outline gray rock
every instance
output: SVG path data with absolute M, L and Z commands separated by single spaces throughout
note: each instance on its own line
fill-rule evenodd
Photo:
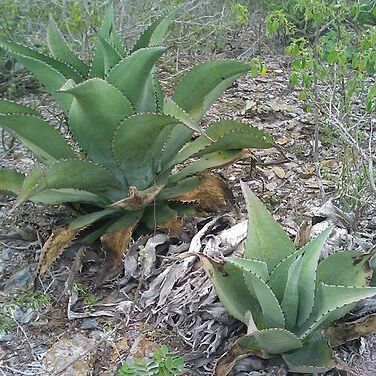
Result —
M 32 264 L 24 267 L 15 273 L 5 282 L 3 290 L 7 293 L 13 293 L 21 290 L 25 290 L 29 289 L 32 285 L 35 279 L 36 275 L 36 264 Z
M 96 319 L 88 318 L 86 319 L 84 319 L 81 325 L 81 329 L 86 330 L 98 329 L 98 323 Z
M 12 256 L 14 252 L 11 248 L 5 247 L 7 248 L 3 248 L 1 254 L 1 258 L 3 261 L 7 261 L 11 260 Z
M 0 342 L 7 342 L 12 340 L 13 339 L 13 335 L 8 333 L 2 332 L 0 332 Z

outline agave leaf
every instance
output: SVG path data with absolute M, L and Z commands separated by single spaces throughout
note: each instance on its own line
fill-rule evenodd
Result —
M 118 168 L 112 156 L 112 140 L 115 129 L 121 120 L 132 114 L 133 110 L 129 101 L 115 87 L 103 80 L 99 79 L 91 79 L 70 89 L 65 89 L 61 92 L 72 94 L 74 98 L 69 114 L 69 125 L 72 133 L 76 140 L 88 155 L 94 160 L 102 164 L 113 171 L 117 171 Z
M 256 340 L 258 344 L 259 348 L 270 354 L 279 354 L 287 352 L 301 348 L 303 344 L 295 334 L 282 328 L 270 328 L 261 330 L 253 334 L 241 337 L 240 345 L 244 348 L 248 346 L 254 347 L 255 345 L 254 340 Z
M 246 313 L 251 312 L 257 327 L 262 329 L 264 325 L 260 307 L 256 297 L 251 293 L 247 287 L 243 278 L 243 273 L 241 269 L 231 263 L 220 264 L 205 256 L 201 255 L 200 258 L 203 267 L 212 281 L 218 296 L 221 301 L 230 315 L 246 324 Z
M 8 114 L 4 115 L 0 114 L 0 125 L 18 137 L 26 147 L 28 147 L 39 160 L 46 164 L 50 164 L 59 159 L 70 158 L 76 157 L 73 151 L 59 132 L 51 125 L 36 115 L 28 114 Z
M 323 373 L 335 367 L 336 363 L 331 349 L 327 342 L 323 337 L 318 340 L 307 343 L 302 348 L 289 353 L 281 354 L 288 367 L 290 372 L 305 373 L 314 374 L 319 373 Z
M 30 174 L 25 177 L 20 188 L 18 196 L 14 205 L 14 209 L 18 206 L 23 202 L 28 199 L 33 195 L 38 192 L 44 189 L 45 185 L 45 171 L 38 167 L 34 167 Z
M 251 272 L 255 274 L 264 281 L 266 281 L 268 277 L 268 268 L 266 263 L 262 261 L 242 258 L 234 258 L 230 257 L 225 260 L 237 266 L 246 271 L 247 271 Z
M 23 56 L 19 55 L 17 59 L 20 63 L 24 65 L 27 69 L 31 71 L 36 78 L 51 94 L 64 112 L 66 114 L 68 113 L 70 106 L 72 102 L 72 98 L 67 97 L 69 96 L 64 95 L 57 91 L 66 83 L 67 79 L 62 73 L 50 65 L 44 62 L 37 59 Z
M 47 36 L 48 46 L 53 57 L 57 59 L 66 63 L 66 64 L 71 66 L 75 69 L 80 73 L 82 77 L 87 77 L 88 72 L 89 68 L 84 62 L 73 53 L 57 26 L 53 18 L 51 16 L 50 18 L 47 30 Z
M 187 178 L 181 180 L 176 183 L 166 187 L 156 198 L 158 202 L 170 200 L 177 200 L 181 196 L 193 190 L 199 186 L 200 182 L 200 178 L 196 176 L 191 177 Z
M 376 295 L 376 287 L 358 287 L 336 286 L 326 285 L 325 283 L 321 282 L 317 288 L 315 299 L 315 303 L 311 314 L 309 318 L 299 331 L 299 336 L 305 338 L 315 330 L 342 317 L 353 309 L 355 303 L 359 302 L 359 301 Z
M 38 275 L 43 275 L 51 266 L 56 259 L 61 255 L 64 250 L 74 239 L 77 235 L 78 231 L 76 230 L 70 230 L 64 227 L 62 227 L 53 231 L 51 235 L 43 246 L 40 255 L 37 269 Z
M 244 123 L 238 121 L 225 119 L 227 120 L 221 120 L 215 123 L 211 124 L 204 134 L 193 141 L 187 144 L 170 163 L 169 166 L 172 166 L 181 163 L 191 157 L 195 156 L 199 156 L 221 150 L 241 150 L 245 148 L 250 148 L 254 147 L 259 148 L 267 148 L 271 147 L 271 139 L 268 135 L 256 128 Z
M 189 128 L 197 132 L 202 133 L 202 132 L 197 123 L 194 119 L 174 102 L 171 97 L 165 97 L 164 100 L 163 108 L 163 112 L 168 115 L 172 116 L 178 119 Z
M 293 263 L 298 257 L 302 255 L 302 250 L 298 250 L 286 257 L 278 263 L 276 267 L 272 270 L 269 277 L 268 284 L 271 288 L 279 301 L 282 302 L 282 301 L 286 287 L 289 269 Z
M 269 270 L 272 270 L 280 261 L 294 252 L 294 245 L 285 232 L 275 220 L 262 203 L 251 191 L 247 185 L 242 182 L 241 185 L 244 197 L 246 202 L 248 214 L 248 225 L 247 238 L 245 244 L 245 254 L 246 258 L 256 259 L 264 261 L 267 263 Z
M 64 188 L 60 189 L 50 189 L 44 190 L 32 196 L 32 202 L 39 202 L 47 204 L 51 204 L 72 202 L 76 202 L 94 204 L 94 205 L 104 207 L 111 202 L 105 198 L 91 192 L 76 189 L 68 188 Z
M 302 267 L 302 263 L 303 259 L 300 255 L 292 264 L 289 269 L 287 277 L 286 286 L 281 306 L 286 318 L 286 328 L 289 330 L 293 330 L 296 326 L 299 304 L 299 279 Z
M 94 56 L 91 67 L 89 73 L 91 77 L 97 77 L 104 78 L 105 74 L 105 56 L 106 52 L 103 47 L 103 43 L 101 43 L 100 39 L 104 40 L 107 44 L 112 45 L 121 56 L 125 55 L 124 54 L 124 49 L 121 41 L 116 31 L 115 27 L 113 11 L 113 7 L 108 7 L 104 16 L 101 27 L 97 35 L 98 39 L 96 43 L 96 47 Z
M 199 121 L 203 116 L 214 101 L 238 78 L 250 70 L 250 65 L 244 62 L 233 60 L 217 61 L 205 62 L 197 65 L 185 74 L 180 82 L 176 87 L 172 98 L 176 104 L 189 114 L 194 120 Z
M 241 151 L 235 151 L 229 150 L 219 151 L 212 153 L 207 154 L 203 156 L 198 160 L 191 163 L 180 171 L 170 177 L 169 182 L 173 183 L 178 181 L 189 176 L 198 174 L 204 171 L 214 168 L 222 167 L 231 163 L 237 160 L 242 159 L 250 155 L 249 151 L 246 148 Z
M 0 46 L 10 53 L 16 55 L 17 58 L 23 65 L 34 73 L 39 81 L 40 81 L 48 88 L 46 84 L 41 80 L 39 78 L 33 71 L 34 67 L 31 63 L 34 60 L 44 63 L 54 69 L 61 73 L 66 79 L 73 79 L 76 83 L 82 81 L 82 77 L 75 69 L 63 62 L 50 57 L 35 50 L 31 48 L 13 42 L 0 39 Z
M 200 181 L 199 185 L 193 190 L 174 198 L 176 200 L 183 202 L 195 202 L 197 207 L 204 210 L 215 211 L 233 204 L 234 198 L 231 191 L 227 186 L 224 180 L 219 177 L 212 174 L 205 174 L 199 177 Z
M 22 114 L 20 113 L 25 113 L 34 115 L 38 115 L 37 111 L 31 108 L 15 102 L 5 99 L 0 99 L 0 114 L 4 114 L 17 113 Z
M 147 208 L 143 217 L 142 221 L 150 231 L 156 230 L 156 228 L 166 228 L 166 224 L 168 225 L 170 221 L 177 219 L 177 212 L 170 207 L 164 203 L 158 203 L 158 204 L 151 206 Z M 177 228 L 173 228 L 174 231 Z
M 240 264 L 236 263 L 235 265 L 243 271 L 243 277 L 247 287 L 251 293 L 251 294 L 256 296 L 261 308 L 262 313 L 265 326 L 268 328 L 273 328 L 278 327 L 283 328 L 285 325 L 285 319 L 281 308 L 278 301 L 272 291 L 266 283 L 256 274 L 247 268 L 242 268 Z
M 104 78 L 108 73 L 115 65 L 119 63 L 122 58 L 121 54 L 119 53 L 115 47 L 114 47 L 108 42 L 100 37 L 98 37 L 98 41 L 101 45 L 103 56 L 103 70 Z M 100 75 L 99 73 L 97 77 L 101 77 L 102 79 L 102 77 L 101 73 Z M 96 72 L 92 71 L 92 75 Z
M 25 177 L 26 176 L 21 173 L 14 170 L 0 168 L 0 191 L 11 192 L 15 194 L 19 194 L 21 190 L 22 185 L 25 178 Z
M 175 126 L 179 121 L 164 114 L 137 114 L 124 120 L 117 129 L 113 142 L 113 148 L 114 154 L 130 186 L 134 186 L 141 190 L 148 188 L 153 182 L 155 178 L 154 163 L 153 159 L 155 152 L 151 152 L 145 153 L 145 150 L 154 150 L 154 146 L 160 133 L 166 127 Z
M 158 112 L 162 112 L 163 114 L 163 110 L 164 94 L 161 85 L 160 80 L 159 82 L 158 74 L 153 69 L 152 76 L 152 82 L 154 90 L 154 94 L 156 99 L 157 107 Z
M 164 47 L 153 47 L 151 48 L 144 48 L 136 51 L 119 62 L 108 74 L 107 81 L 119 89 L 132 103 L 136 111 L 141 112 L 152 112 L 157 110 L 153 81 L 152 72 L 154 65 L 166 50 Z
M 319 263 L 317 270 L 316 284 L 323 282 L 326 284 L 331 285 L 354 286 L 364 287 L 369 284 L 369 280 L 373 273 L 370 267 L 369 262 L 373 255 L 372 253 L 366 254 L 360 254 L 359 252 L 350 250 L 350 251 L 337 252 L 330 255 Z
M 314 299 L 316 284 L 316 272 L 320 255 L 324 245 L 332 230 L 332 228 L 328 228 L 322 232 L 303 247 L 300 249 L 303 253 L 301 271 L 298 284 L 299 284 L 298 290 L 299 294 L 299 303 L 297 324 L 300 326 L 307 320 L 311 313 L 314 303 Z
M 163 15 L 154 21 L 150 26 L 146 28 L 137 41 L 132 49 L 132 53 L 142 48 L 158 46 L 162 44 L 171 22 L 172 18 L 175 14 L 176 10 L 170 12 Z
M 70 223 L 68 228 L 69 230 L 73 230 L 81 228 L 90 225 L 99 220 L 106 217 L 112 216 L 116 214 L 118 215 L 122 212 L 118 209 L 114 208 L 106 208 L 106 209 L 87 214 L 79 217 L 71 222 Z

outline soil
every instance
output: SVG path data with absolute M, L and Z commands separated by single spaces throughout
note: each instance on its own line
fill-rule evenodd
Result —
M 210 353 L 201 352 L 200 344 L 195 344 L 194 338 L 180 331 L 179 327 L 160 322 L 155 304 L 143 309 L 139 304 L 140 297 L 156 279 L 157 273 L 145 279 L 130 278 L 126 284 L 119 278 L 98 289 L 92 283 L 104 257 L 100 249 L 87 249 L 77 270 L 73 269 L 77 248 L 71 246 L 43 277 L 34 281 L 34 273 L 41 248 L 53 229 L 67 222 L 74 213 L 62 206 L 46 206 L 27 203 L 16 210 L 11 210 L 15 197 L 2 196 L 0 205 L 2 226 L 0 234 L 0 301 L 8 314 L 0 316 L 0 375 L 113 375 L 120 364 L 131 355 L 148 353 L 158 345 L 165 344 L 186 359 L 187 375 L 210 375 L 214 364 L 234 336 L 244 328 L 229 318 L 227 334 L 223 334 L 222 344 Z M 248 76 L 239 79 L 213 106 L 203 124 L 224 117 L 237 119 L 256 126 L 272 134 L 276 144 L 271 150 L 254 151 L 254 156 L 217 172 L 225 178 L 233 192 L 236 204 L 231 215 L 236 221 L 245 217 L 243 198 L 240 193 L 239 181 L 243 180 L 260 196 L 291 236 L 295 236 L 303 220 L 314 216 L 315 210 L 323 204 L 316 175 L 312 147 L 314 128 L 312 117 L 304 111 L 304 106 L 288 83 L 289 72 L 284 56 L 264 56 L 268 70 L 265 76 L 256 78 Z M 369 376 L 376 374 L 375 350 L 376 336 L 369 336 L 340 347 L 336 353 L 349 367 L 348 373 Z M 324 174 L 322 181 L 327 197 L 335 201 L 342 163 L 337 135 L 333 131 L 329 139 L 321 137 L 320 158 Z M 362 212 L 350 235 L 354 246 L 361 251 L 368 251 L 376 242 L 375 205 L 368 205 Z M 12 150 L 0 149 L 0 166 L 16 168 L 28 172 L 35 162 L 16 140 Z M 188 222 L 181 238 L 168 239 L 169 247 L 186 245 L 204 222 L 200 220 Z M 239 366 L 236 375 L 285 374 L 284 367 L 266 371 L 245 371 Z M 44 105 L 40 108 L 47 117 L 53 119 L 55 109 L 44 95 Z M 72 305 L 72 294 L 66 292 L 67 281 L 73 276 L 77 301 Z M 27 93 L 21 98 L 24 103 L 39 103 L 40 94 Z M 158 274 L 175 262 L 168 261 L 159 267 Z M 203 323 L 204 331 L 209 330 L 213 319 Z M 331 371 L 332 375 L 346 374 L 346 371 Z M 9 145 L 11 139 L 6 136 L 4 146 Z M 375 311 L 376 305 L 372 303 L 368 311 Z M 59 360 L 63 353 L 66 357 L 65 361 Z M 60 364 L 60 371 L 55 368 L 56 364 Z M 342 247 L 349 243 L 343 242 Z

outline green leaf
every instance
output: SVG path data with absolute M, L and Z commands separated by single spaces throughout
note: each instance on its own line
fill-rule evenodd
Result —
M 28 114 L 14 114 L 4 115 L 0 114 L 0 125 L 18 137 L 26 147 L 30 149 L 38 159 L 47 164 L 50 164 L 59 159 L 70 158 L 74 158 L 75 154 L 63 137 L 54 127 L 36 115 Z
M 203 156 L 198 160 L 191 163 L 175 174 L 170 177 L 169 182 L 173 183 L 178 181 L 189 176 L 198 174 L 209 169 L 216 168 L 226 165 L 240 158 L 244 154 L 240 151 L 223 150 L 225 151 L 219 151 L 212 153 L 207 154 Z
M 81 216 L 74 220 L 69 224 L 68 229 L 71 230 L 77 229 L 90 225 L 95 222 L 103 218 L 108 217 L 116 213 L 118 214 L 122 212 L 118 209 L 110 208 L 105 209 Z
M 215 152 L 215 151 L 226 150 L 240 150 L 244 148 L 250 148 L 254 147 L 259 148 L 268 148 L 272 146 L 270 136 L 258 129 L 247 124 L 238 121 L 225 119 L 211 124 L 205 132 L 205 135 L 202 135 L 186 145 L 168 165 L 171 166 L 181 163 L 189 158 Z
M 289 353 L 281 354 L 288 367 L 290 372 L 305 373 L 314 374 L 319 373 L 323 373 L 335 367 L 336 363 L 331 349 L 327 342 L 323 337 L 318 340 L 307 343 L 302 348 Z
M 152 73 L 154 65 L 166 50 L 164 47 L 154 47 L 141 49 L 133 53 L 122 60 L 108 73 L 107 81 L 123 92 L 126 97 L 130 100 L 136 110 L 140 112 L 152 112 L 157 110 L 155 94 L 154 90 Z
M 50 189 L 44 190 L 32 196 L 32 202 L 39 202 L 47 204 L 51 204 L 73 202 L 85 203 L 92 204 L 103 207 L 111 203 L 110 201 L 98 195 L 91 192 L 70 188 L 64 188 L 60 189 Z
M 259 199 L 254 195 L 246 184 L 242 182 L 241 185 L 244 197 L 246 202 L 248 214 L 248 227 L 247 238 L 245 244 L 245 254 L 246 258 L 262 260 L 267 263 L 269 270 L 271 270 L 283 259 L 293 253 L 295 249 L 292 242 L 286 233 L 274 219 Z
M 105 52 L 103 47 L 103 43 L 100 42 L 100 39 L 104 40 L 108 44 L 114 47 L 118 53 L 122 56 L 124 55 L 124 49 L 121 41 L 116 31 L 114 21 L 113 9 L 110 5 L 107 9 L 103 19 L 101 27 L 97 35 L 98 39 L 96 42 L 96 48 L 90 71 L 89 73 L 91 77 L 95 77 L 104 78 L 105 74 Z
M 82 77 L 87 77 L 88 72 L 89 68 L 85 63 L 74 54 L 68 45 L 65 39 L 61 33 L 52 17 L 50 18 L 47 30 L 47 38 L 48 44 L 50 51 L 54 58 L 64 62 L 71 66 L 75 69 L 80 73 Z
M 158 145 L 158 137 L 165 127 L 171 127 L 177 125 L 179 121 L 166 115 L 158 114 L 137 114 L 124 120 L 117 129 L 113 142 L 113 150 L 118 163 L 124 174 L 129 185 L 135 186 L 140 190 L 145 189 L 151 185 L 155 177 L 154 164 L 154 157 L 158 152 L 154 147 L 157 141 Z
M 104 78 L 108 73 L 113 67 L 121 61 L 122 57 L 115 47 L 114 47 L 108 42 L 100 37 L 98 37 L 98 43 L 100 43 L 102 51 L 103 57 L 103 73 L 104 77 L 103 77 L 101 73 L 98 73 L 98 75 L 95 75 L 96 72 L 93 69 L 91 72 L 92 75 L 98 77 Z
M 300 249 L 303 253 L 301 271 L 299 279 L 299 285 L 298 289 L 299 293 L 299 304 L 297 324 L 300 326 L 307 320 L 311 313 L 313 307 L 316 284 L 316 272 L 320 255 L 324 245 L 332 230 L 331 227 L 322 232 L 303 247 Z
M 348 251 L 337 252 L 330 255 L 319 263 L 317 270 L 316 285 L 320 284 L 320 282 L 330 285 L 355 286 L 364 287 L 369 284 L 369 278 L 373 275 L 369 265 L 369 261 L 373 255 L 371 254 L 360 254 L 359 252 L 350 250 Z M 332 273 L 334 269 L 336 273 Z
M 162 225 L 172 219 L 177 218 L 177 212 L 168 205 L 164 203 L 158 203 L 146 209 L 143 217 L 141 221 L 145 224 L 149 231 L 155 231 L 158 225 Z
M 195 121 L 199 121 L 203 116 L 214 101 L 238 78 L 250 70 L 250 64 L 234 60 L 217 61 L 205 62 L 197 65 L 185 74 L 180 82 L 176 87 L 172 98 L 176 104 L 189 114 Z
M 202 256 L 201 259 L 202 265 L 212 281 L 218 296 L 221 301 L 230 315 L 246 324 L 245 316 L 247 312 L 251 312 L 253 316 L 256 326 L 259 328 L 264 326 L 260 307 L 255 296 L 252 295 L 248 289 L 243 278 L 243 273 L 241 269 L 231 263 L 220 264 L 206 257 Z
M 18 196 L 14 204 L 14 208 L 18 207 L 21 203 L 30 198 L 31 196 L 44 188 L 44 178 L 45 174 L 44 170 L 38 167 L 34 167 L 30 173 L 30 174 L 25 177 L 19 190 Z
M 70 129 L 75 139 L 86 153 L 95 161 L 99 162 L 112 171 L 117 171 L 118 169 L 112 154 L 112 140 L 114 132 L 120 121 L 134 112 L 128 99 L 123 96 L 123 94 L 110 84 L 103 80 L 95 78 L 86 81 L 70 89 L 65 89 L 61 92 L 72 94 L 74 98 L 68 117 Z
M 246 271 L 247 271 L 251 272 L 255 274 L 264 281 L 266 281 L 268 277 L 268 268 L 266 263 L 262 261 L 242 258 L 236 258 L 230 257 L 225 260 L 237 266 Z
M 241 337 L 240 345 L 246 349 L 248 345 L 252 350 L 255 344 L 252 338 L 256 340 L 260 348 L 270 354 L 280 354 L 301 348 L 303 344 L 295 334 L 282 328 L 272 328 L 268 329 L 265 329 L 249 335 Z
M 82 77 L 75 69 L 61 61 L 57 60 L 28 47 L 9 41 L 0 38 L 0 46 L 10 53 L 16 55 L 17 58 L 23 65 L 34 73 L 34 65 L 31 63 L 35 60 L 44 63 L 48 65 L 59 72 L 67 79 L 72 79 L 77 83 L 82 81 Z M 45 83 L 36 76 L 38 80 L 39 80 L 47 87 Z
M 160 17 L 153 22 L 150 26 L 146 28 L 137 41 L 132 49 L 132 53 L 142 48 L 158 46 L 162 44 L 171 22 L 172 18 L 175 14 L 176 10 L 174 9 L 173 11 L 165 14 Z
M 283 328 L 285 325 L 285 319 L 281 308 L 278 301 L 272 291 L 266 283 L 257 275 L 251 271 L 248 271 L 242 268 L 243 272 L 243 276 L 247 287 L 251 293 L 251 294 L 256 296 L 261 308 L 264 323 L 267 328 L 272 328 L 279 327 Z
M 376 295 L 376 287 L 351 287 L 327 285 L 321 281 L 317 289 L 315 297 L 315 303 L 311 314 L 309 318 L 299 331 L 299 336 L 305 338 L 320 326 L 320 328 L 344 316 L 353 309 L 355 303 L 359 302 L 359 301 Z
M 162 191 L 157 197 L 156 200 L 159 201 L 163 201 L 176 199 L 177 197 L 189 192 L 193 190 L 200 185 L 200 181 L 199 177 L 195 176 L 192 177 L 189 177 L 181 180 L 174 184 L 175 185 L 168 186 L 164 189 Z
M 31 108 L 15 102 L 5 99 L 0 99 L 0 114 L 4 114 L 17 113 L 19 114 L 24 113 L 35 115 L 39 115 L 37 111 Z
M 15 194 L 19 194 L 21 190 L 21 187 L 26 176 L 21 173 L 14 170 L 0 168 L 0 191 L 11 192 Z
M 105 233 L 109 233 L 119 231 L 129 227 L 132 223 L 137 222 L 140 220 L 144 212 L 143 210 L 131 211 L 125 211 L 123 210 L 117 219 L 112 222 L 106 229 Z
M 286 323 L 286 328 L 289 330 L 293 330 L 296 326 L 299 304 L 299 293 L 298 289 L 299 285 L 299 279 L 301 271 L 302 265 L 302 256 L 299 256 L 292 264 L 289 269 L 288 272 L 285 291 L 281 305 L 283 311 L 285 315 Z

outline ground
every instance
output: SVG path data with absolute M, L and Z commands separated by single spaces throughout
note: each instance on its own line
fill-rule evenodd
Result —
M 361 220 L 355 225 L 347 223 L 350 213 L 333 217 L 327 206 L 319 210 L 323 203 L 320 193 L 311 148 L 314 130 L 311 116 L 304 111 L 304 106 L 288 83 L 288 69 L 284 56 L 265 57 L 268 69 L 265 76 L 254 78 L 248 76 L 238 80 L 210 110 L 207 119 L 214 120 L 223 117 L 235 118 L 259 127 L 273 135 L 276 146 L 269 150 L 255 151 L 254 156 L 217 172 L 226 178 L 235 196 L 235 204 L 232 212 L 224 213 L 210 226 L 210 218 L 200 218 L 186 222 L 184 233 L 174 237 L 161 233 L 142 239 L 136 239 L 125 260 L 125 273 L 114 281 L 100 288 L 93 287 L 93 281 L 103 258 L 100 249 L 88 249 L 77 258 L 77 247 L 71 246 L 44 276 L 34 280 L 39 251 L 53 229 L 65 223 L 72 214 L 64 207 L 47 207 L 28 203 L 12 212 L 13 196 L 2 196 L 0 218 L 3 224 L 0 234 L 0 354 L 0 375 L 114 375 L 118 366 L 128 357 L 143 355 L 151 351 L 159 344 L 164 344 L 184 357 L 188 375 L 210 375 L 214 364 L 231 342 L 244 328 L 225 313 L 195 257 L 177 261 L 177 255 L 188 250 L 192 237 L 209 222 L 208 230 L 200 236 L 204 246 L 210 237 L 241 221 L 245 216 L 239 181 L 243 180 L 259 195 L 293 238 L 303 220 L 321 217 L 337 226 L 332 241 L 332 247 L 342 248 L 350 246 L 365 252 L 375 244 L 376 212 L 373 206 L 362 212 Z M 376 374 L 374 355 L 376 336 L 370 336 L 338 348 L 336 354 L 348 364 L 350 374 L 369 376 Z M 333 178 L 341 168 L 338 139 L 334 130 L 325 130 L 321 138 L 320 157 L 324 173 L 322 182 L 328 198 L 334 198 L 337 181 Z M 17 144 L 11 152 L 1 150 L 0 166 L 11 166 L 27 171 L 34 162 L 28 153 Z M 250 360 L 237 365 L 234 375 L 284 374 L 284 368 L 277 367 L 272 370 L 248 372 Z M 376 302 L 371 300 L 359 308 L 355 316 L 375 311 Z M 143 265 L 136 265 L 141 244 L 149 252 Z M 22 101 L 38 103 L 36 95 L 27 93 Z M 130 267 L 132 261 L 137 260 L 134 269 Z M 335 371 L 330 374 L 344 374 L 344 371 Z M 50 102 L 46 97 L 44 111 Z

